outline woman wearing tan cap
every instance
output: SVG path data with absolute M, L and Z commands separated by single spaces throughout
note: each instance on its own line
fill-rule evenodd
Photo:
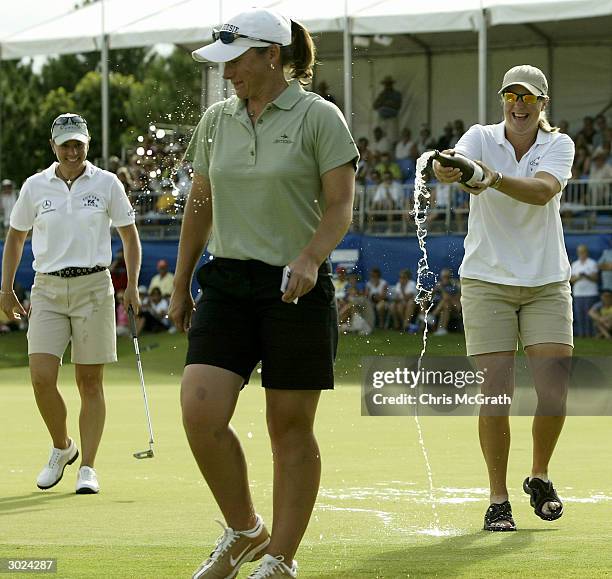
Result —
M 54 487 L 62 478 L 65 467 L 75 462 L 80 455 L 75 442 L 68 434 L 66 406 L 57 386 L 59 366 L 67 346 L 71 341 L 71 359 L 75 366 L 75 377 L 81 398 L 80 428 L 81 460 L 75 491 L 79 494 L 98 494 L 99 486 L 94 464 L 105 422 L 105 404 L 103 390 L 103 365 L 117 360 L 116 349 L 114 292 L 108 267 L 111 263 L 111 222 L 117 229 L 123 242 L 128 280 L 124 295 L 125 306 L 138 310 L 139 302 L 137 284 L 140 267 L 140 245 L 133 211 L 118 177 L 91 164 L 87 159 L 90 138 L 85 118 L 66 112 L 52 122 L 50 145 L 57 159 L 50 167 L 26 180 L 11 215 L 10 226 L 3 252 L 0 308 L 11 319 L 27 315 L 29 319 L 28 338 L 29 365 L 37 405 L 52 439 L 53 446 L 48 463 L 38 476 L 37 485 L 42 490 Z M 32 230 L 33 269 L 35 273 L 30 310 L 26 312 L 13 291 L 13 284 L 27 235 Z
M 529 361 L 538 399 L 533 424 L 533 458 L 530 475 L 523 482 L 523 490 L 530 495 L 535 514 L 548 522 L 560 518 L 564 508 L 548 476 L 549 463 L 565 420 L 569 367 L 573 349 L 570 266 L 565 246 L 559 209 L 562 191 L 571 175 L 574 145 L 570 138 L 549 125 L 545 112 L 549 101 L 547 80 L 542 71 L 530 65 L 519 65 L 505 73 L 500 92 L 504 121 L 493 125 L 471 127 L 459 140 L 454 151 L 477 161 L 485 171 L 482 181 L 474 188 L 462 187 L 470 193 L 470 208 L 464 258 L 460 269 L 467 352 L 481 369 L 488 368 L 483 393 L 512 395 L 514 387 L 514 359 L 519 339 Z M 492 531 L 516 531 L 506 484 L 506 475 L 510 444 L 509 407 L 482 406 L 479 421 L 480 442 L 489 473 L 490 505 L 486 513 L 484 529 Z M 459 182 L 460 169 L 442 167 L 436 160 L 433 166 L 437 178 L 444 183 Z

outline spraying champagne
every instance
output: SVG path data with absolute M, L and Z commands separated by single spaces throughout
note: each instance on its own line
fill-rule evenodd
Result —
M 445 154 L 435 149 L 432 159 L 438 161 L 443 167 L 449 167 L 458 168 L 462 174 L 460 180 L 461 183 L 469 187 L 473 187 L 484 178 L 484 172 L 482 168 L 470 159 L 459 154 L 451 155 Z

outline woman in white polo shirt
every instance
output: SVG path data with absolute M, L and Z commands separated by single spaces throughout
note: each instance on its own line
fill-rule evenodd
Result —
M 103 364 L 116 361 L 114 292 L 108 267 L 111 262 L 110 222 L 116 227 L 122 239 L 128 276 L 128 285 L 124 294 L 124 306 L 138 311 L 139 301 L 137 284 L 140 267 L 140 245 L 133 210 L 121 184 L 115 175 L 94 166 L 86 160 L 90 139 L 86 122 L 80 115 L 66 113 L 57 117 L 52 123 L 50 144 L 57 159 L 49 168 L 26 179 L 12 213 L 3 255 L 0 307 L 9 317 L 29 316 L 28 342 L 29 365 L 37 405 L 50 434 L 53 446 L 48 463 L 38 476 L 37 487 L 48 490 L 60 481 L 66 466 L 75 462 L 80 455 L 75 442 L 68 434 L 66 405 L 57 387 L 58 370 L 66 347 L 71 342 L 71 356 L 81 400 L 80 426 L 81 462 L 77 477 L 76 492 L 80 494 L 94 494 L 100 491 L 94 464 L 105 421 L 105 404 L 103 392 Z M 30 310 L 27 314 L 13 292 L 13 283 L 29 230 L 32 234 L 33 267 L 35 274 Z
M 193 576 L 197 578 L 234 577 L 242 563 L 264 556 L 252 578 L 295 577 L 298 570 L 293 558 L 308 523 L 319 487 L 320 455 L 312 427 L 321 390 L 333 388 L 333 367 L 338 335 L 333 283 L 327 258 L 348 229 L 351 220 L 355 166 L 359 154 L 338 107 L 302 87 L 312 76 L 315 46 L 304 27 L 270 10 L 250 10 L 234 17 L 212 36 L 215 42 L 194 52 L 195 59 L 225 62 L 224 78 L 232 83 L 237 95 L 208 108 L 193 136 L 186 156 L 194 164 L 194 183 L 185 209 L 170 315 L 179 331 L 190 327 L 194 304 L 190 291 L 194 269 L 212 232 L 209 250 L 216 257 L 199 270 L 197 276 L 203 291 L 189 333 L 189 345 L 181 392 L 183 421 L 193 454 L 229 526 L 211 554 Z M 271 536 L 254 509 L 250 493 L 245 458 L 239 441 L 230 423 L 240 391 L 261 359 L 262 383 L 266 390 L 266 412 L 274 460 L 274 510 Z M 281 291 L 283 268 L 288 265 L 292 274 L 285 290 Z M 285 71 L 293 78 L 288 83 Z
M 556 520 L 563 514 L 563 506 L 548 476 L 548 466 L 565 419 L 565 402 L 569 377 L 569 362 L 573 350 L 570 270 L 559 212 L 561 193 L 571 175 L 574 147 L 570 138 L 551 127 L 546 119 L 545 110 L 549 101 L 547 80 L 541 70 L 529 65 L 511 68 L 504 77 L 500 92 L 504 117 L 501 123 L 486 126 L 474 125 L 461 138 L 453 150 L 479 162 L 486 173 L 478 188 L 464 188 L 471 193 L 468 232 L 465 241 L 465 255 L 460 269 L 467 352 L 480 368 L 488 368 L 483 392 L 512 394 L 514 386 L 514 358 L 519 338 L 529 360 L 538 398 L 533 424 L 533 459 L 530 476 L 523 481 L 523 489 L 530 495 L 535 514 L 545 520 Z M 505 482 L 510 442 L 509 409 L 482 406 L 479 422 L 480 442 L 488 469 L 490 485 L 490 506 L 485 516 L 485 529 L 493 531 L 516 530 Z M 434 173 L 444 183 L 458 182 L 461 171 L 434 163 Z

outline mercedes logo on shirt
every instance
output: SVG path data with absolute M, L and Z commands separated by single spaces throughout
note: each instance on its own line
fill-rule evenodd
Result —
M 50 200 L 46 199 L 45 199 L 42 204 L 42 208 L 45 210 L 50 208 L 52 204 Z

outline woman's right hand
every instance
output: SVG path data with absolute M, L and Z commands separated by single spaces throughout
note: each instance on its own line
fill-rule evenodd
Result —
M 191 326 L 191 318 L 195 307 L 195 303 L 188 288 L 186 289 L 175 289 L 171 297 L 168 313 L 168 316 L 178 331 L 183 333 L 189 330 Z
M 8 318 L 10 322 L 20 320 L 22 316 L 27 318 L 27 313 L 15 295 L 14 291 L 10 290 L 7 291 L 1 290 L 0 295 L 0 309 Z
M 438 161 L 434 160 L 432 165 L 434 174 L 439 182 L 448 184 L 458 182 L 462 174 L 459 168 L 451 167 L 445 167 L 441 165 Z M 454 149 L 449 149 L 441 151 L 443 154 L 450 155 L 454 155 Z

